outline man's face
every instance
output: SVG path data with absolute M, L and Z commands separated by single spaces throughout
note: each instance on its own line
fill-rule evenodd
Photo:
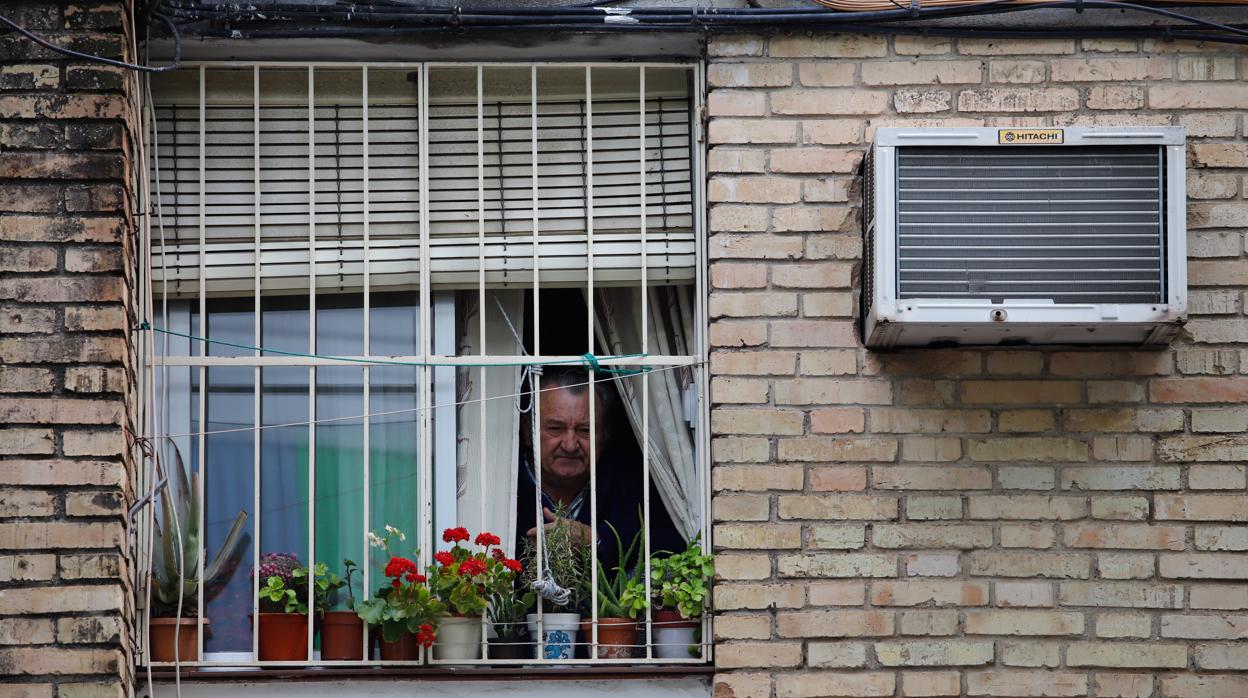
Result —
M 557 486 L 579 485 L 588 479 L 590 464 L 590 435 L 591 431 L 589 409 L 590 390 L 584 390 L 578 393 L 564 389 L 543 392 L 540 399 L 540 427 L 539 431 L 542 477 Z M 602 411 L 599 403 L 596 443 L 597 451 L 600 457 L 605 440 L 601 426 Z

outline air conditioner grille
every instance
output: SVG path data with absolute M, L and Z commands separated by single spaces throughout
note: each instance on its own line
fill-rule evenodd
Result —
M 1106 147 L 1074 146 L 930 147 L 897 147 L 898 298 L 1050 299 L 1057 303 L 1160 303 L 1164 296 L 1165 207 L 1164 151 L 1156 146 Z

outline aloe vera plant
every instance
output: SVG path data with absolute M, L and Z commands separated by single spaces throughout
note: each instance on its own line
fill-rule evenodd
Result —
M 199 556 L 201 546 L 199 484 L 199 473 L 189 473 L 176 446 L 173 450 L 175 463 L 161 496 L 161 515 L 154 530 L 152 570 L 154 579 L 152 591 L 153 616 L 176 616 L 178 601 L 182 598 L 182 616 L 194 616 L 198 606 L 197 599 L 200 582 L 198 578 Z M 204 578 L 208 589 L 223 574 L 242 540 L 248 513 L 240 510 L 234 519 L 219 550 L 204 566 Z M 179 584 L 179 559 L 181 559 L 181 584 Z

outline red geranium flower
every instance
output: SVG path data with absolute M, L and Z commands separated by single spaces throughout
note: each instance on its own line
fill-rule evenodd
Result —
M 392 587 L 394 588 L 398 588 L 401 586 L 401 582 L 399 578 L 395 577 L 392 581 Z
M 501 562 L 506 559 L 506 555 L 500 548 L 496 548 L 490 552 L 491 556 L 497 561 Z
M 470 558 L 461 563 L 459 569 L 460 576 L 471 576 L 483 574 L 487 571 L 484 562 L 474 558 Z
M 454 559 L 451 553 L 447 551 L 440 551 L 434 554 L 435 561 L 444 566 L 449 567 L 454 563 Z
M 435 642 L 436 636 L 433 627 L 429 624 L 422 624 L 419 628 L 416 637 L 418 643 L 426 648 L 430 647 Z
M 462 541 L 467 541 L 470 539 L 470 535 L 467 529 L 462 527 L 444 529 L 443 538 L 444 542 L 452 543 Z
M 406 574 L 404 578 L 410 583 L 424 583 L 428 580 L 426 576 L 417 572 L 413 571 Z
M 417 568 L 414 562 L 409 559 L 401 557 L 392 557 L 384 569 L 385 576 L 396 578 L 402 576 L 404 573 L 416 571 Z
M 501 539 L 494 534 L 487 532 L 481 532 L 475 539 L 475 544 L 482 546 L 496 546 L 501 544 Z
M 519 561 L 512 559 L 506 559 L 501 562 L 505 568 L 517 574 L 521 573 L 523 568 L 522 565 Z

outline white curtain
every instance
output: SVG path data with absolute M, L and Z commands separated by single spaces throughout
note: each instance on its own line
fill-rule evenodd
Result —
M 515 398 L 507 397 L 519 393 L 520 367 L 462 368 L 458 370 L 457 387 L 458 414 L 456 468 L 458 523 L 476 532 L 489 530 L 502 538 L 502 548 L 514 556 L 516 542 L 511 540 L 515 530 L 516 512 L 519 415 Z M 486 347 L 481 351 L 479 318 L 482 311 L 477 293 L 464 293 L 460 321 L 459 355 L 522 355 L 525 349 L 517 341 L 503 316 L 504 311 L 518 334 L 523 337 L 524 296 L 522 291 L 489 291 L 486 296 Z M 481 428 L 481 410 L 485 413 L 485 430 Z
M 642 378 L 636 377 L 613 381 L 619 391 L 624 408 L 639 444 L 646 443 L 649 451 L 651 477 L 678 531 L 689 541 L 700 530 L 696 460 L 693 434 L 687 420 L 692 392 L 692 368 L 653 371 L 649 377 L 649 435 L 643 435 L 642 400 Z M 693 311 L 689 287 L 665 286 L 649 288 L 649 355 L 689 355 L 693 339 Z M 641 288 L 598 288 L 595 309 L 597 338 L 606 353 L 615 355 L 640 353 L 642 345 L 642 317 Z

